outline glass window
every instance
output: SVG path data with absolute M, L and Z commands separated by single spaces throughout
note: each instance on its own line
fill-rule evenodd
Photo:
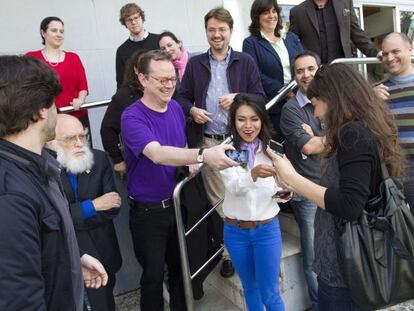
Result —
M 400 20 L 401 32 L 402 32 L 408 35 L 408 36 L 412 41 L 414 38 L 414 12 L 410 11 L 400 11 Z
M 286 31 L 288 31 L 290 23 L 289 22 L 290 10 L 295 6 L 293 5 L 280 5 L 281 9 L 281 15 L 283 23 L 283 26 Z

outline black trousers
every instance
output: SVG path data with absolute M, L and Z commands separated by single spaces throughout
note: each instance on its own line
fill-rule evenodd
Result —
M 186 311 L 180 260 L 177 234 L 173 207 L 165 208 L 151 209 L 136 207 L 131 207 L 130 212 L 130 226 L 136 258 L 142 267 L 143 271 L 140 283 L 141 285 L 141 297 L 140 306 L 142 311 L 164 311 L 163 290 L 164 270 L 165 262 L 168 267 L 168 277 L 170 297 L 170 311 Z
M 107 285 L 98 289 L 86 289 L 86 292 L 89 302 L 92 311 L 115 311 L 115 303 L 113 295 L 113 290 L 115 285 L 116 279 L 115 274 L 108 274 L 108 281 Z M 87 310 L 86 306 L 84 304 L 84 310 Z

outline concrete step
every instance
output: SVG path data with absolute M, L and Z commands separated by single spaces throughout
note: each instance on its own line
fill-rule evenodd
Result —
M 285 306 L 286 311 L 302 311 L 310 306 L 302 266 L 302 258 L 300 250 L 300 245 L 298 237 L 282 231 L 282 239 L 283 243 L 280 278 L 280 289 Z M 206 281 L 208 284 L 214 287 L 228 299 L 240 310 L 247 311 L 243 293 L 243 289 L 239 278 L 237 274 L 230 278 L 223 278 L 220 274 L 220 265 L 217 265 L 216 269 L 209 275 Z
M 300 237 L 300 233 L 298 225 L 295 219 L 294 213 L 280 212 L 278 215 L 279 220 L 282 232 L 285 232 L 293 236 L 298 238 Z

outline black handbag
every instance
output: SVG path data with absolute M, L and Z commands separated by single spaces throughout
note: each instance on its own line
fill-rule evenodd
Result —
M 367 205 L 358 220 L 350 222 L 342 219 L 337 221 L 338 237 L 338 253 L 342 268 L 343 275 L 347 283 L 352 300 L 362 308 L 373 310 L 400 303 L 414 298 L 414 218 L 398 183 L 390 177 L 385 164 L 381 161 L 382 180 L 379 189 L 379 194 L 368 201 Z

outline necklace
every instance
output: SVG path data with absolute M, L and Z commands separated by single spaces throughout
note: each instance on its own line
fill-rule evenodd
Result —
M 46 47 L 44 50 L 43 48 L 43 53 L 45 58 L 47 62 L 50 66 L 54 67 L 58 66 L 59 62 L 60 64 L 61 55 L 61 51 L 59 50 L 57 62 L 53 63 L 49 60 L 49 56 Z

